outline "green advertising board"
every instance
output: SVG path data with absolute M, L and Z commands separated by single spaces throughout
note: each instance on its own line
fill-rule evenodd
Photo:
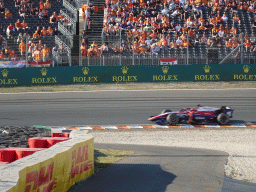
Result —
M 92 83 L 106 83 L 129 82 L 168 82 L 199 81 L 256 81 L 256 65 L 226 64 L 219 65 L 217 64 L 211 64 L 209 65 L 168 65 L 160 66 L 156 65 L 138 66 L 84 66 L 64 67 L 42 68 L 24 68 L 18 69 L 14 68 L 0 69 L 0 86 L 10 86 L 33 85 L 44 85 L 67 84 Z

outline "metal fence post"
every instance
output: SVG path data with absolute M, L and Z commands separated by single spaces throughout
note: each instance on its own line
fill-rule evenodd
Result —
M 135 60 L 134 55 L 134 33 L 132 36 L 132 47 L 133 45 L 132 50 L 132 60 L 133 66 L 135 64 L 134 61 Z
M 28 66 L 28 36 L 26 36 L 26 50 L 25 55 L 26 53 L 25 58 L 25 63 L 27 68 Z
M 241 33 L 241 54 L 240 52 L 241 56 L 241 64 L 243 64 L 243 33 Z
M 122 64 L 121 63 L 122 61 L 121 56 L 122 58 L 121 49 L 121 45 L 122 39 L 121 34 L 121 30 L 119 30 L 120 40 L 119 46 L 120 48 L 120 55 L 119 59 L 121 59 L 119 61 L 121 66 Z
M 189 53 L 189 41 L 188 32 L 187 34 L 187 52 L 186 57 L 187 55 L 186 61 L 186 65 L 188 65 Z
M 79 43 L 78 47 L 79 45 L 78 51 L 79 49 L 79 56 L 78 60 L 79 62 L 79 66 L 82 66 L 82 60 L 81 47 L 81 39 L 82 39 L 80 34 L 78 38 L 79 39 Z M 74 45 L 73 44 L 73 46 L 74 46 Z

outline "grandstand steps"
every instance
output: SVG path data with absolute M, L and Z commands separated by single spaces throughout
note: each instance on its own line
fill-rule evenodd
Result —
M 95 9 L 94 13 L 90 15 L 91 21 L 91 29 L 87 29 L 88 37 L 89 41 L 89 45 L 92 44 L 93 41 L 97 41 L 95 42 L 99 45 L 103 44 L 102 43 L 102 35 L 103 23 L 104 11 L 105 1 L 100 0 L 97 0 L 93 1 L 93 6 L 94 4 Z

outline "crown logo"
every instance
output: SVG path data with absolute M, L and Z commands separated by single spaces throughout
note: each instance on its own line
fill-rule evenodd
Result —
M 244 73 L 248 73 L 250 68 L 248 65 L 244 65 L 243 67 Z
M 125 66 L 121 68 L 122 70 L 122 72 L 125 76 L 127 73 L 129 68 Z
M 210 68 L 212 68 L 208 65 L 206 65 L 205 67 L 204 65 L 204 69 L 205 73 L 209 73 L 210 72 Z
M 42 76 L 46 76 L 47 75 L 47 71 L 49 71 L 45 68 L 43 68 L 39 71 L 41 71 Z
M 6 78 L 7 77 L 9 72 L 7 71 L 9 70 L 5 69 L 1 71 L 4 78 Z
M 83 74 L 86 75 L 89 73 L 89 68 L 88 67 L 84 67 L 83 69 L 82 67 Z
M 163 73 L 165 74 L 169 73 L 168 72 L 169 67 L 167 66 L 163 66 L 162 69 Z

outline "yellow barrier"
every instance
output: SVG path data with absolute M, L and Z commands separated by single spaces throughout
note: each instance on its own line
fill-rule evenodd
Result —
M 68 150 L 64 152 L 56 154 L 53 158 L 47 160 L 28 167 L 26 167 L 19 172 L 19 179 L 16 185 L 6 192 L 63 192 L 68 190 L 72 186 L 74 182 L 77 182 L 86 178 L 94 173 L 94 140 L 92 137 L 91 139 L 78 143 Z

